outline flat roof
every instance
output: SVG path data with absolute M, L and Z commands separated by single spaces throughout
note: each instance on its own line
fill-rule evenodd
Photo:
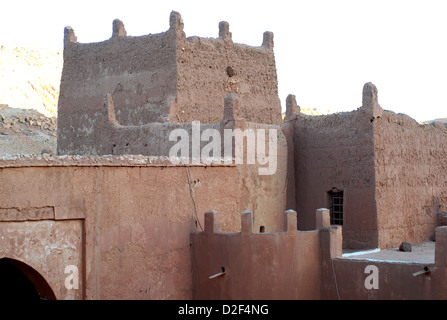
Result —
M 350 250 L 344 250 L 342 256 L 335 258 L 337 259 L 360 260 L 367 261 L 382 262 L 405 263 L 435 264 L 435 241 L 428 241 L 416 245 L 412 245 L 412 252 L 407 252 L 399 251 L 399 248 L 375 249 L 358 251 Z

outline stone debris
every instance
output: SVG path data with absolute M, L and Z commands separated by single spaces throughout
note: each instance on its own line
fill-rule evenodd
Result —
M 400 246 L 399 247 L 399 251 L 407 252 L 411 252 L 412 250 L 412 245 L 410 243 L 406 242 L 402 242 Z
M 7 105 L 0 105 L 0 155 L 15 154 L 31 154 L 29 153 L 39 154 L 43 153 L 56 154 L 57 144 L 57 117 L 48 117 L 33 109 L 29 109 L 11 108 Z
M 39 112 L 33 109 L 23 109 L 11 108 L 7 105 L 0 105 L 0 128 L 10 129 L 15 132 L 29 132 L 28 127 L 33 127 L 38 128 L 42 130 L 47 130 L 50 135 L 56 136 L 57 128 L 57 117 L 47 117 Z

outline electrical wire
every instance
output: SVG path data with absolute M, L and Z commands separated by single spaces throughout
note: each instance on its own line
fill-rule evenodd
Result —
M 185 166 L 187 175 L 188 182 L 190 194 L 193 204 L 194 214 L 196 218 L 196 222 L 197 222 L 199 226 L 202 231 L 204 230 L 202 226 L 198 217 L 196 205 L 195 198 L 194 200 L 193 190 L 191 184 L 191 180 L 190 171 L 188 166 Z

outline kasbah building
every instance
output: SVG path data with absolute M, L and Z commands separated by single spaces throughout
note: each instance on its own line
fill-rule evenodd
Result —
M 447 128 L 441 123 L 421 124 L 405 115 L 384 110 L 380 107 L 377 88 L 371 83 L 364 84 L 361 105 L 356 111 L 316 116 L 302 114 L 293 94 L 287 97 L 285 118 L 281 115 L 272 32 L 265 32 L 260 47 L 233 43 L 228 22 L 220 22 L 216 38 L 185 37 L 181 15 L 173 11 L 170 16 L 170 27 L 166 32 L 135 37 L 127 36 L 123 22 L 115 19 L 111 38 L 100 43 L 79 43 L 71 27 L 64 30 L 64 59 L 58 109 L 57 155 L 3 157 L 0 161 L 0 266 L 6 289 L 22 298 L 94 300 L 99 299 L 222 299 L 263 300 L 412 299 L 447 299 Z M 261 175 L 259 170 L 266 164 L 228 161 L 173 161 L 169 153 L 175 142 L 168 138 L 175 128 L 193 136 L 198 121 L 201 135 L 208 129 L 222 133 L 227 129 L 268 133 L 275 142 L 275 171 Z M 209 142 L 199 141 L 201 149 Z

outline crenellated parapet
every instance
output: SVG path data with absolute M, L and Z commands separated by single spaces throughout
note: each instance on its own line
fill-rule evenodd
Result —
M 362 96 L 362 106 L 368 110 L 372 119 L 376 119 L 381 117 L 383 113 L 383 110 L 379 104 L 378 99 L 378 91 L 375 85 L 370 82 L 364 84 Z
M 329 209 L 317 209 L 315 218 L 320 228 L 309 231 L 298 231 L 297 226 L 297 213 L 293 210 L 286 210 L 283 215 L 284 223 L 283 232 L 266 232 L 262 229 L 257 233 L 254 227 L 256 216 L 252 211 L 247 210 L 241 213 L 241 228 L 239 233 L 223 233 L 219 231 L 219 214 L 214 210 L 210 210 L 205 213 L 205 227 L 203 232 L 191 234 L 193 252 L 192 256 L 193 264 L 194 299 L 319 299 L 321 294 L 320 287 L 322 278 L 327 276 L 327 267 L 333 258 L 341 255 L 341 227 L 329 225 Z
M 116 18 L 113 22 L 113 27 L 112 38 L 122 37 L 127 35 L 127 33 L 125 29 L 124 24 L 121 20 L 117 19 Z
M 220 233 L 219 226 L 219 215 L 217 211 L 212 209 L 205 212 L 204 217 L 205 224 L 204 231 L 206 234 Z M 287 233 L 304 232 L 298 230 L 297 211 L 290 209 L 283 212 L 283 232 Z M 326 208 L 320 208 L 315 211 L 315 217 L 316 227 L 315 231 L 327 228 L 341 228 L 341 226 L 330 225 L 330 210 Z M 241 234 L 255 234 L 259 233 L 261 234 L 265 233 L 265 230 L 261 232 L 254 232 L 254 214 L 251 210 L 246 210 L 241 213 Z M 236 235 L 234 232 L 228 235 Z M 282 232 L 275 232 L 276 235 Z
M 229 29 L 229 23 L 225 21 L 221 21 L 219 24 L 219 39 L 221 39 L 225 41 L 229 41 L 232 42 L 232 34 Z
M 75 34 L 74 30 L 71 26 L 67 26 L 64 30 L 64 47 L 66 47 L 70 45 L 70 43 L 75 43 L 77 42 L 77 38 Z
M 240 106 L 234 116 L 253 122 L 264 124 L 281 124 L 281 107 L 279 102 L 275 60 L 273 50 L 273 33 L 265 32 L 261 46 L 252 46 L 233 43 L 229 23 L 225 21 L 219 22 L 218 38 L 185 37 L 183 19 L 178 12 L 172 11 L 169 18 L 169 29 L 163 33 L 138 36 L 129 36 L 121 19 L 115 19 L 112 24 L 112 34 L 109 40 L 93 43 L 83 43 L 78 40 L 72 27 L 66 27 L 64 31 L 64 65 L 62 74 L 58 114 L 58 154 L 103 154 L 104 143 L 111 138 L 103 131 L 105 120 L 102 109 L 104 97 L 110 95 L 107 99 L 113 101 L 114 121 L 124 127 L 134 127 L 156 123 L 191 123 L 195 120 L 207 125 L 220 122 L 224 113 L 224 98 L 231 94 L 238 96 Z M 128 143 L 132 144 L 131 136 Z

